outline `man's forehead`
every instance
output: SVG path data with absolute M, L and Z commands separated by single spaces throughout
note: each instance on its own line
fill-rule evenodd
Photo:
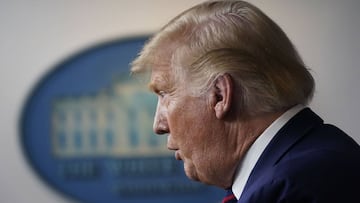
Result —
M 148 86 L 153 90 L 154 88 L 152 87 L 157 87 L 158 85 L 165 86 L 171 85 L 172 84 L 174 75 L 173 74 L 173 68 L 172 58 L 175 50 L 177 46 L 175 45 L 177 44 L 172 41 L 165 41 L 163 42 L 158 44 L 158 45 L 154 50 L 152 57 L 150 72 L 150 81 Z
M 164 39 L 151 49 L 151 61 L 153 65 L 153 69 L 157 69 L 161 70 L 170 68 L 173 61 L 173 58 L 175 54 L 179 48 L 180 44 L 178 42 L 171 38 L 164 38 Z
M 151 68 L 150 80 L 148 85 L 151 90 L 152 90 L 158 86 L 159 85 L 163 85 L 170 82 L 172 80 L 171 77 L 171 70 L 170 65 L 166 64 L 162 64 L 162 65 L 159 64 Z

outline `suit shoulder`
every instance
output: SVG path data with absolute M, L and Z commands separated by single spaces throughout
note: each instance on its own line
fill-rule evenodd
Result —
M 325 203 L 345 202 L 350 203 L 355 203 L 360 202 L 360 197 L 358 194 L 358 184 L 360 181 L 360 166 L 359 159 L 354 165 L 354 158 L 344 159 L 338 158 L 332 159 L 331 155 L 338 152 L 330 151 L 318 151 L 314 150 L 305 154 L 298 154 L 298 156 L 286 159 L 276 165 L 270 170 L 265 171 L 252 186 L 245 197 L 250 202 L 265 202 L 269 203 L 276 202 L 306 203 L 310 202 Z
M 359 153 L 345 153 L 334 150 L 315 149 L 313 150 L 305 151 L 294 156 L 290 156 L 279 163 L 273 168 L 273 177 L 271 184 L 276 185 L 281 188 L 286 195 L 293 198 L 299 195 L 314 199 L 323 200 L 318 202 L 354 202 L 353 199 L 359 200 L 358 191 L 358 185 L 360 181 L 360 157 Z M 345 195 L 348 199 L 344 201 Z
M 300 139 L 289 151 L 291 155 L 292 154 L 307 151 L 319 151 L 324 150 L 324 152 L 336 151 L 339 155 L 342 154 L 341 156 L 346 156 L 343 154 L 350 154 L 360 156 L 360 147 L 358 143 L 343 131 L 337 127 L 333 125 L 329 124 L 322 124 L 314 128 Z

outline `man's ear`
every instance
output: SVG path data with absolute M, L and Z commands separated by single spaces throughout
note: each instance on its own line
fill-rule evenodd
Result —
M 216 116 L 219 119 L 223 118 L 229 111 L 231 106 L 233 91 L 233 81 L 230 75 L 228 74 L 218 75 L 213 84 L 214 91 L 213 106 Z

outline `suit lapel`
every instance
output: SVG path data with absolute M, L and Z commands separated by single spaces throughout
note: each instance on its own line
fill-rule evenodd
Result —
M 323 120 L 312 111 L 308 108 L 301 111 L 286 123 L 278 132 L 272 140 L 265 149 L 260 157 L 251 173 L 249 178 L 244 188 L 243 195 L 245 194 L 247 189 L 253 184 L 262 173 L 266 169 L 275 165 L 297 142 L 313 128 L 323 123 Z

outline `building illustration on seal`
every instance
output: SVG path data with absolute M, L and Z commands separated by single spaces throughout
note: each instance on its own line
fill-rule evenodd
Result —
M 52 148 L 54 156 L 61 158 L 92 157 L 111 157 L 162 156 L 171 155 L 171 153 L 166 147 L 166 138 L 163 136 L 157 136 L 152 133 L 152 122 L 156 104 L 156 98 L 142 85 L 138 82 L 130 80 L 115 80 L 111 86 L 90 94 L 66 96 L 55 98 L 52 103 L 51 118 L 51 134 Z

